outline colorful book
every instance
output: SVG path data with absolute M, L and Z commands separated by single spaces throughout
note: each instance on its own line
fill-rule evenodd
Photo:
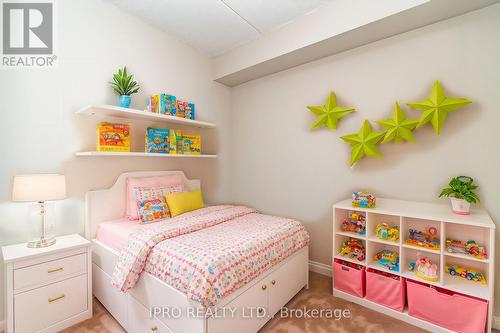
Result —
M 177 104 L 176 97 L 168 94 L 162 93 L 163 94 L 159 94 L 159 113 L 162 114 L 175 116 L 177 112 Z
M 182 153 L 185 154 L 201 154 L 201 136 L 199 135 L 193 135 L 183 134 L 182 137 L 183 142 L 182 143 Z
M 145 153 L 164 153 L 168 154 L 170 150 L 169 139 L 170 141 L 170 133 L 169 129 L 165 128 L 147 128 L 145 136 Z
M 159 95 L 152 95 L 146 99 L 147 109 L 147 111 L 154 113 L 158 113 L 159 111 Z
M 182 143 L 181 145 L 182 139 L 182 135 L 181 130 L 175 130 L 171 129 L 169 132 L 169 150 L 170 154 L 182 154 Z M 179 144 L 181 144 L 180 146 L 179 148 Z
M 130 125 L 121 123 L 116 123 L 102 122 L 97 125 L 97 151 L 104 152 L 130 152 Z
M 186 118 L 186 108 L 188 107 L 188 103 L 184 101 L 178 100 L 177 101 L 177 112 L 176 116 L 183 118 Z
M 193 103 L 188 103 L 186 107 L 185 108 L 185 118 L 193 120 L 195 120 L 195 104 Z

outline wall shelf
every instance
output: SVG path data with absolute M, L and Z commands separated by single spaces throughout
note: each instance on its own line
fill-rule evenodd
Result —
M 104 156 L 113 157 L 149 157 L 172 158 L 216 158 L 218 155 L 204 154 L 197 155 L 183 154 L 166 154 L 156 153 L 134 152 L 107 152 L 89 151 L 84 152 L 77 152 L 75 156 L 84 157 L 106 157 Z
M 80 115 L 105 117 L 147 121 L 168 123 L 172 124 L 202 128 L 214 128 L 217 126 L 213 123 L 187 119 L 174 116 L 153 113 L 141 110 L 126 108 L 110 105 L 90 105 L 79 110 L 74 114 Z
M 376 270 L 401 276 L 405 278 L 488 301 L 488 313 L 487 332 L 491 327 L 491 322 L 494 293 L 495 271 L 495 224 L 489 215 L 483 210 L 473 210 L 469 216 L 460 216 L 452 214 L 450 205 L 444 205 L 378 198 L 377 207 L 372 209 L 360 208 L 353 208 L 350 199 L 336 203 L 333 207 L 333 244 L 332 253 L 333 257 L 362 265 Z M 451 332 L 446 329 L 408 315 L 406 312 L 401 313 L 387 308 L 360 297 L 352 296 L 333 287 L 333 295 L 368 307 L 372 309 L 392 316 L 417 326 L 437 332 Z M 441 249 L 436 250 L 409 245 L 403 242 L 408 237 L 410 229 L 423 231 L 432 226 L 437 229 Z M 453 239 L 461 241 L 474 240 L 481 246 L 485 246 L 489 258 L 479 259 L 465 254 L 448 252 L 446 248 L 446 239 Z M 438 281 L 432 282 L 421 279 L 412 272 L 408 271 L 409 264 L 417 259 L 417 254 L 427 257 L 438 266 Z M 366 237 L 362 237 L 343 232 L 341 228 L 343 220 L 353 211 L 366 213 Z M 341 250 L 342 244 L 348 237 L 362 239 L 366 252 L 366 259 L 360 262 L 338 255 Z M 400 272 L 394 272 L 379 265 L 373 257 L 381 250 L 391 250 L 399 254 L 399 262 Z M 451 275 L 444 269 L 448 265 L 469 268 L 484 273 L 486 280 L 486 284 Z M 400 240 L 393 242 L 378 239 L 375 234 L 375 230 L 378 223 L 385 223 L 395 226 L 399 226 L 400 234 Z

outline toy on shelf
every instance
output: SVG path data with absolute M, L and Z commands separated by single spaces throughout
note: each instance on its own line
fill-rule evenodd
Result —
M 162 114 L 167 115 L 175 116 L 177 108 L 176 96 L 164 93 L 159 94 L 153 95 L 146 98 L 146 108 L 149 112 Z
M 463 242 L 458 240 L 446 239 L 446 248 L 449 253 L 456 253 L 468 255 L 476 257 L 478 259 L 488 259 L 486 248 L 483 246 L 479 246 L 476 241 L 472 240 L 466 241 L 468 242 Z
M 453 276 L 458 276 L 472 281 L 479 282 L 482 284 L 486 284 L 486 280 L 483 274 L 473 269 L 464 268 L 457 266 L 453 265 L 445 266 L 445 271 L 449 274 Z
M 169 153 L 172 154 L 182 154 L 182 134 L 181 130 L 177 130 L 171 129 L 169 131 Z
M 130 152 L 130 126 L 127 124 L 102 122 L 98 124 L 97 131 L 97 151 L 104 152 Z
M 182 154 L 190 154 L 192 155 L 201 154 L 201 136 L 199 135 L 193 135 L 183 134 L 182 137 Z
M 353 192 L 352 197 L 352 207 L 371 208 L 375 208 L 376 204 L 376 197 L 372 194 L 368 192 L 364 192 L 361 191 L 357 192 Z
M 169 139 L 170 135 L 169 133 L 169 129 L 165 128 L 147 128 L 145 135 L 145 153 L 164 153 L 169 154 Z
M 386 240 L 390 241 L 395 242 L 399 240 L 400 231 L 399 230 L 399 226 L 390 226 L 386 223 L 378 223 L 376 226 L 376 237 L 377 237 L 382 240 Z
M 426 257 L 421 257 L 416 260 L 416 262 L 411 262 L 408 269 L 413 272 L 414 272 L 416 276 L 422 279 L 427 281 L 436 282 L 439 280 L 438 273 L 438 269 L 437 265 L 432 263 L 430 259 Z
M 357 233 L 361 235 L 364 235 L 366 231 L 366 218 L 365 214 L 358 212 L 356 212 L 352 211 L 354 212 L 349 212 L 349 213 L 348 217 L 344 220 L 342 221 L 341 226 L 341 230 L 345 232 L 353 232 Z
M 426 248 L 434 250 L 440 250 L 439 238 L 437 234 L 437 228 L 433 227 L 429 227 L 426 231 L 418 231 L 414 229 L 409 229 L 409 239 L 405 240 L 405 244 L 420 247 Z
M 379 252 L 372 258 L 377 261 L 378 261 L 379 264 L 389 269 L 394 271 L 399 272 L 399 254 L 390 250 L 383 250 Z
M 341 251 L 339 255 L 341 256 L 345 256 L 346 255 L 350 258 L 355 258 L 360 261 L 364 261 L 366 252 L 361 240 L 350 238 L 348 239 L 343 242 Z

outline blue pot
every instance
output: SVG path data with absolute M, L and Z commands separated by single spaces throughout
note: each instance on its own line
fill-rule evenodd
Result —
M 131 103 L 131 96 L 127 95 L 120 95 L 118 98 L 118 102 L 119 106 L 125 108 L 129 108 Z

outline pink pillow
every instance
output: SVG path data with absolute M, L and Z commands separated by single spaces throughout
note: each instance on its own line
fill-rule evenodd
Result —
M 137 208 L 137 204 L 135 194 L 135 188 L 144 187 L 168 187 L 178 185 L 182 185 L 182 191 L 184 191 L 184 186 L 182 177 L 179 175 L 165 175 L 167 176 L 144 177 L 138 178 L 128 177 L 126 181 L 126 216 L 131 220 L 138 220 L 139 218 Z

